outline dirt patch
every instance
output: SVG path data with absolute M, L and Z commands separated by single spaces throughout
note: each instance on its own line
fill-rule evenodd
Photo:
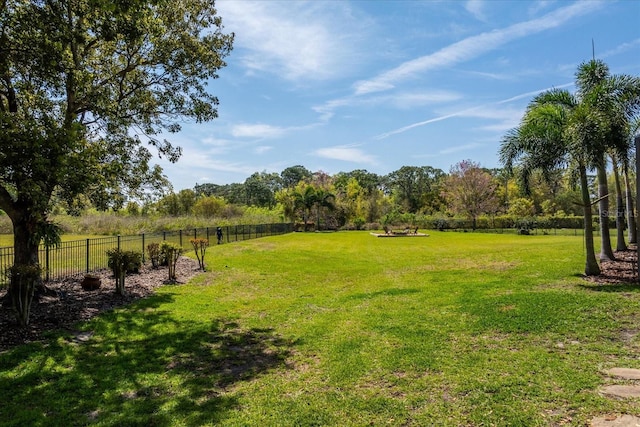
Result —
M 42 296 L 33 302 L 31 310 L 30 323 L 27 328 L 18 328 L 11 306 L 0 306 L 0 352 L 21 344 L 42 340 L 44 333 L 49 330 L 64 329 L 72 330 L 74 324 L 80 321 L 86 321 L 104 311 L 112 309 L 152 295 L 158 287 L 167 283 L 168 272 L 166 267 L 155 269 L 145 265 L 138 274 L 127 275 L 125 282 L 127 295 L 123 297 L 115 294 L 115 279 L 108 269 L 96 273 L 102 280 L 102 286 L 97 290 L 85 292 L 80 285 L 83 275 L 54 282 L 49 282 L 45 285 L 52 291 L 52 296 Z M 197 260 L 181 256 L 176 266 L 177 283 L 184 283 L 199 273 Z M 5 296 L 7 290 L 0 290 L 0 300 Z

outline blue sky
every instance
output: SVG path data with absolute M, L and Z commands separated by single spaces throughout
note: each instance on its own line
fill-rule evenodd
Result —
M 226 31 L 236 33 L 234 48 L 218 78 L 209 83 L 209 90 L 219 98 L 219 118 L 207 124 L 185 123 L 181 132 L 168 138 L 183 148 L 183 156 L 176 165 L 160 162 L 176 191 L 204 183 L 224 184 L 243 181 L 254 172 L 279 172 L 298 163 L 313 171 L 321 170 L 330 174 L 358 169 L 384 175 L 405 166 L 431 166 L 448 172 L 451 166 L 467 158 L 487 167 L 500 167 L 497 154 L 502 136 L 518 123 L 528 102 L 539 92 L 553 87 L 573 90 L 574 73 L 580 63 L 591 59 L 593 38 L 596 57 L 605 61 L 613 74 L 640 75 L 640 1 L 509 1 L 487 0 L 455 1 L 387 1 L 381 0 L 335 1 L 270 1 L 217 0 L 216 5 Z

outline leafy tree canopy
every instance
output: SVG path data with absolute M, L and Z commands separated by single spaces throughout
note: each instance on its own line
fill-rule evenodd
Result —
M 17 264 L 37 265 L 37 245 L 47 229 L 47 216 L 53 191 L 58 189 L 60 197 L 70 199 L 82 192 L 102 208 L 121 204 L 125 194 L 146 189 L 157 189 L 166 184 L 158 167 L 149 166 L 152 155 L 146 143 L 171 161 L 176 161 L 181 154 L 180 149 L 161 137 L 163 132 L 176 132 L 180 130 L 179 120 L 189 118 L 199 123 L 216 118 L 218 100 L 207 91 L 206 84 L 216 77 L 232 47 L 233 35 L 222 33 L 222 23 L 211 0 L 153 1 L 127 0 L 3 0 L 0 4 L 0 186 L 0 206 L 13 220 Z

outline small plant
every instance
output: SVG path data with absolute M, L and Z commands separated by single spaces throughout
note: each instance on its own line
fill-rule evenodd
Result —
M 157 268 L 160 266 L 161 256 L 160 249 L 160 245 L 157 243 L 151 243 L 147 245 L 147 252 L 151 261 L 152 265 L 152 268 Z
M 209 244 L 208 239 L 200 238 L 195 238 L 190 240 L 193 247 L 199 264 L 199 268 L 204 271 L 205 269 L 204 258 L 206 250 Z
M 160 246 L 161 259 L 167 263 L 168 269 L 168 279 L 170 282 L 174 282 L 177 280 L 176 273 L 176 265 L 179 258 L 184 250 L 179 246 L 173 243 L 168 242 L 164 241 Z
M 125 295 L 125 277 L 127 273 L 140 271 L 139 270 L 142 263 L 142 254 L 134 251 L 124 251 L 118 248 L 114 248 L 107 251 L 108 261 L 108 266 L 112 271 L 114 275 L 116 283 L 116 294 L 121 295 Z

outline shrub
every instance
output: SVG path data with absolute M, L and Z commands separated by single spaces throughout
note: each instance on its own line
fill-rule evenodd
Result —
M 162 265 L 168 265 L 168 280 L 173 283 L 177 279 L 175 270 L 177 262 L 180 256 L 184 250 L 179 245 L 165 241 L 164 240 L 160 246 L 161 260 L 167 263 Z
M 107 251 L 108 262 L 108 266 L 112 271 L 114 275 L 116 283 L 116 294 L 121 295 L 125 295 L 125 278 L 127 273 L 138 272 L 142 264 L 142 254 L 135 251 L 125 251 L 118 248 L 114 248 Z
M 160 265 L 161 254 L 160 251 L 160 245 L 157 243 L 151 243 L 147 245 L 147 252 L 151 261 L 152 265 L 152 268 L 158 268 Z
M 204 271 L 205 269 L 204 258 L 206 250 L 209 244 L 208 239 L 200 238 L 190 239 L 190 241 L 193 247 L 199 264 L 199 268 Z

